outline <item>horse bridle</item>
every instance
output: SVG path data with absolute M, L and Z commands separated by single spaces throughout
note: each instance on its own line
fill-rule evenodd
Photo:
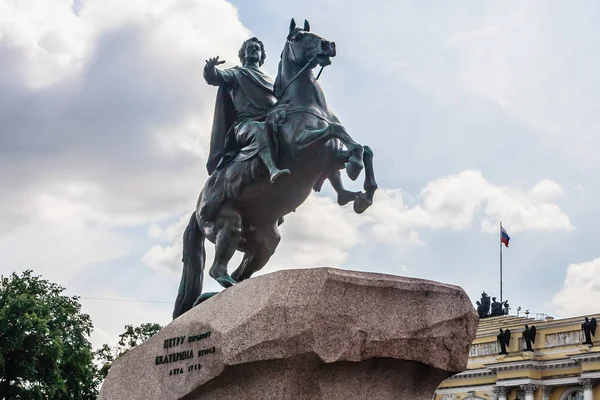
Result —
M 313 61 L 317 59 L 318 55 L 319 54 L 315 54 L 299 71 L 287 84 L 281 92 L 280 96 L 278 97 L 282 97 L 289 86 L 300 76 Z M 318 80 L 325 66 L 321 66 L 321 69 L 318 74 L 316 78 L 316 80 Z M 294 54 L 294 50 L 292 46 L 291 50 Z M 288 40 L 288 45 L 290 42 L 288 38 Z

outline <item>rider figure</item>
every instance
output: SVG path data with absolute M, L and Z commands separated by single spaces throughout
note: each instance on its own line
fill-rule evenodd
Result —
M 244 42 L 238 54 L 242 64 L 226 70 L 220 70 L 215 67 L 226 61 L 219 61 L 218 57 L 207 60 L 204 70 L 204 77 L 207 83 L 219 87 L 227 92 L 229 99 L 222 99 L 232 104 L 236 119 L 229 122 L 233 125 L 228 127 L 224 137 L 214 137 L 224 132 L 215 132 L 215 128 L 220 128 L 213 125 L 213 134 L 211 142 L 211 153 L 207 167 L 211 174 L 219 163 L 227 162 L 227 156 L 234 157 L 237 162 L 258 155 L 268 169 L 272 183 L 283 174 L 290 174 L 288 169 L 279 169 L 274 162 L 275 157 L 272 140 L 265 124 L 255 122 L 263 120 L 265 115 L 275 104 L 277 100 L 273 94 L 273 81 L 271 77 L 259 69 L 266 57 L 263 45 L 261 41 L 254 37 Z M 227 148 L 234 145 L 233 141 L 237 141 L 237 147 L 245 154 L 241 155 L 227 153 L 238 149 Z M 213 154 L 213 147 L 224 147 L 220 152 Z M 218 126 L 216 119 L 220 117 L 215 114 L 215 122 Z M 223 104 L 217 104 L 218 109 Z
M 219 87 L 214 116 L 209 158 L 207 164 L 208 173 L 212 175 L 214 171 L 232 161 L 243 161 L 257 155 L 267 168 L 272 184 L 281 176 L 291 172 L 287 169 L 279 169 L 275 163 L 276 156 L 274 144 L 264 120 L 266 113 L 277 103 L 273 91 L 273 79 L 260 69 L 266 57 L 263 44 L 256 36 L 245 41 L 238 53 L 242 66 L 237 66 L 221 71 L 215 67 L 224 63 L 218 57 L 207 59 L 203 74 L 207 83 Z M 213 199 L 202 212 L 204 219 L 214 218 L 225 193 L 214 193 Z M 222 185 L 213 185 L 215 190 L 222 191 Z

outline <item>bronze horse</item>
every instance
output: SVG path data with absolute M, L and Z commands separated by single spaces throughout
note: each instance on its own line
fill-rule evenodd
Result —
M 173 315 L 175 319 L 212 294 L 201 295 L 205 262 L 204 239 L 215 243 L 215 259 L 208 273 L 225 288 L 249 278 L 263 267 L 274 253 L 280 241 L 278 226 L 284 216 L 293 211 L 305 201 L 313 190 L 318 191 L 325 180 L 329 179 L 335 191 L 354 194 L 346 201 L 354 201 L 354 212 L 361 213 L 372 204 L 374 192 L 377 188 L 373 168 L 373 153 L 368 146 L 362 146 L 353 140 L 328 106 L 324 94 L 313 73 L 314 67 L 329 65 L 336 54 L 335 44 L 311 32 L 307 20 L 302 29 L 292 20 L 280 61 L 274 89 L 278 102 L 268 114 L 265 121 L 278 143 L 278 165 L 291 171 L 290 175 L 283 177 L 274 184 L 270 183 L 265 168 L 256 157 L 240 162 L 233 162 L 214 172 L 205 184 L 198 201 L 197 206 L 184 233 L 183 272 Z M 201 217 L 200 211 L 211 195 L 214 185 L 225 185 L 229 200 L 222 205 L 216 218 L 208 222 Z M 354 181 L 365 167 L 364 193 L 347 192 L 342 186 L 339 171 L 345 167 L 348 176 Z M 245 254 L 237 269 L 229 276 L 226 267 L 237 249 Z

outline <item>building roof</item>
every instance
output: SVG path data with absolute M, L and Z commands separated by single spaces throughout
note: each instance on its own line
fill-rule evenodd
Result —
M 579 384 L 584 379 L 600 379 L 600 326 L 592 339 L 594 345 L 582 344 L 585 339 L 582 327 L 586 315 L 559 319 L 550 318 L 538 319 L 506 315 L 480 319 L 476 336 L 470 347 L 470 353 L 467 370 L 449 378 L 441 384 L 437 391 L 438 395 L 466 393 L 473 392 L 490 395 L 493 388 L 499 386 L 513 390 L 525 384 L 553 387 L 555 391 L 564 391 L 571 385 Z M 523 333 L 526 325 L 536 327 L 535 341 L 532 345 L 534 352 L 524 351 L 524 342 Z M 499 355 L 500 347 L 497 339 L 500 329 L 509 329 L 511 339 L 505 355 Z M 586 317 L 600 319 L 600 314 L 593 314 Z

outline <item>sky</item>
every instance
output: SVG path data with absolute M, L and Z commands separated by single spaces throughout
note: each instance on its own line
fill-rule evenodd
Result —
M 64 286 L 68 294 L 82 296 L 83 311 L 90 314 L 94 323 L 93 344 L 113 343 L 125 324 L 169 323 L 180 277 L 182 234 L 207 175 L 205 167 L 216 92 L 201 76 L 205 60 L 218 55 L 226 68 L 238 64 L 237 51 L 244 40 L 255 35 L 265 43 L 267 58 L 263 69 L 274 77 L 291 18 L 310 21 L 312 31 L 337 44 L 337 55 L 319 78 L 331 108 L 357 142 L 373 147 L 378 188 L 373 206 L 361 216 L 337 204 L 331 187 L 311 196 L 281 227 L 282 242 L 263 273 L 292 268 L 331 267 L 423 278 L 460 285 L 475 303 L 483 290 L 499 298 L 500 220 L 511 237 L 510 247 L 503 250 L 503 298 L 515 309 L 561 317 L 597 313 L 600 302 L 600 251 L 598 242 L 600 149 L 599 3 L 583 0 L 575 8 L 563 2 L 535 0 L 527 2 L 423 1 L 264 0 L 229 2 L 222 0 L 0 0 L 0 275 L 28 269 Z M 216 283 L 207 277 L 204 290 L 218 290 Z M 345 178 L 346 186 L 359 190 L 362 177 L 354 183 Z M 241 258 L 238 253 L 230 265 L 231 272 Z M 207 245 L 208 260 L 214 253 L 212 244 Z

